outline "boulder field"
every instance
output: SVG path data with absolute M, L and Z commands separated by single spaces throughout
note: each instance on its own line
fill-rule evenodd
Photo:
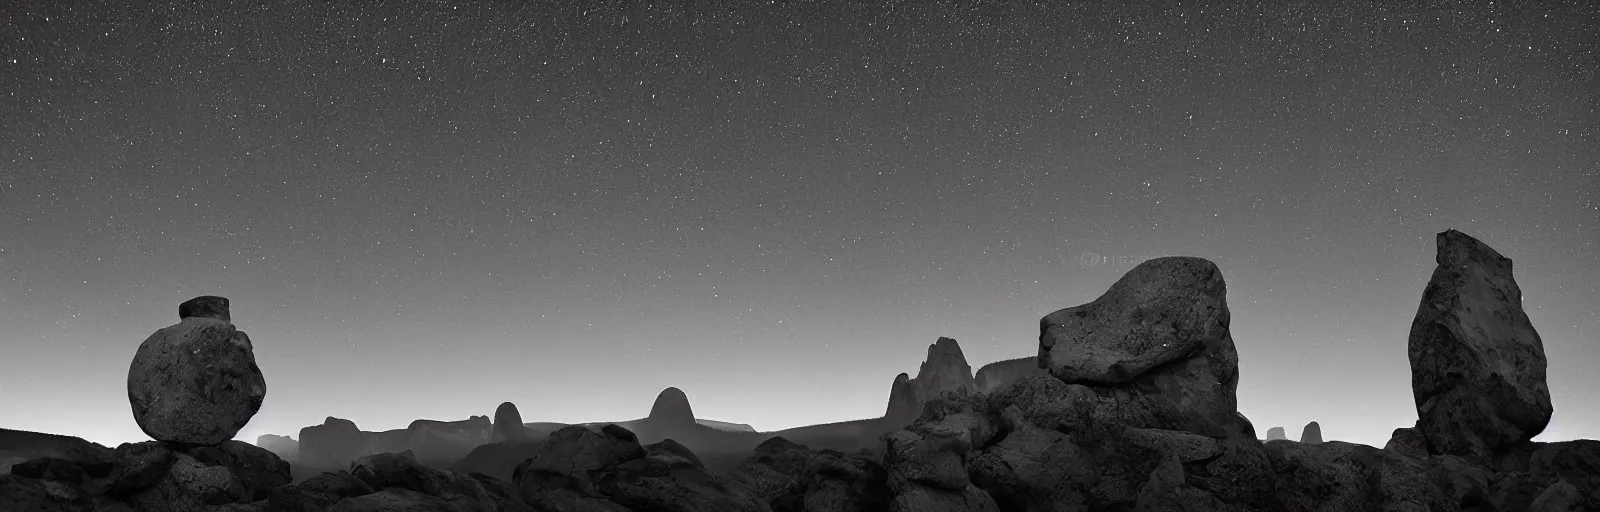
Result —
M 1094 301 L 1043 316 L 1033 366 L 1010 361 L 974 380 L 960 354 L 936 341 L 918 378 L 897 377 L 890 396 L 904 400 L 888 414 L 906 419 L 878 437 L 873 450 L 819 449 L 776 435 L 758 443 L 728 472 L 711 471 L 701 456 L 672 437 L 649 443 L 619 424 L 563 426 L 523 443 L 493 427 L 518 423 L 521 416 L 499 410 L 491 427 L 476 419 L 460 426 L 430 425 L 427 432 L 489 439 L 449 471 L 423 465 L 413 450 L 355 455 L 345 468 L 290 483 L 287 464 L 270 451 L 231 441 L 205 447 L 161 440 L 111 448 L 31 433 L 0 433 L 5 439 L 47 439 L 53 448 L 26 451 L 0 443 L 0 457 L 29 457 L 0 478 L 0 510 L 232 511 L 785 512 L 1328 512 L 1565 511 L 1600 510 L 1600 441 L 1532 443 L 1551 417 L 1542 343 L 1522 310 L 1509 259 L 1463 233 L 1439 233 L 1437 267 L 1428 283 L 1408 339 L 1418 420 L 1380 448 L 1322 439 L 1320 424 L 1307 424 L 1298 443 L 1274 427 L 1266 444 L 1236 406 L 1238 362 L 1222 273 L 1211 261 L 1189 257 L 1156 258 L 1137 265 Z M 682 392 L 664 393 L 649 421 L 678 428 L 695 425 Z M 347 421 L 331 418 L 300 435 L 301 458 L 320 441 L 361 432 Z

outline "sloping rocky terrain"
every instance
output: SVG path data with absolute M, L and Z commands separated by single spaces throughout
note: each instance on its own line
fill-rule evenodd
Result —
M 64 436 L 0 430 L 0 462 L 12 461 L 9 474 L 0 475 L 0 511 L 349 511 L 998 512 L 1142 511 L 1147 512 L 1319 512 L 1569 511 L 1600 510 L 1600 441 L 1533 443 L 1552 415 L 1542 342 L 1524 313 L 1509 259 L 1462 232 L 1439 233 L 1436 268 L 1425 289 L 1408 340 L 1418 421 L 1397 430 L 1384 448 L 1324 440 L 1315 421 L 1292 443 L 1276 428 L 1265 444 L 1236 406 L 1238 362 L 1222 273 L 1211 261 L 1192 257 L 1157 257 L 1133 268 L 1095 301 L 1044 315 L 1032 368 L 1009 360 L 974 379 L 953 340 L 936 342 L 919 377 L 896 377 L 886 417 L 815 427 L 809 432 L 869 439 L 861 449 L 838 450 L 797 441 L 784 433 L 731 432 L 697 423 L 681 391 L 664 391 L 650 417 L 632 425 L 596 424 L 527 429 L 513 405 L 483 419 L 413 424 L 407 437 L 367 433 L 336 417 L 301 432 L 298 455 L 346 465 L 293 482 L 290 465 L 274 452 L 229 439 L 260 403 L 246 336 L 232 328 L 224 299 L 201 297 L 180 307 L 182 322 L 151 337 L 165 348 L 218 342 L 217 356 L 237 385 L 226 393 L 210 393 L 200 377 L 161 379 L 136 362 L 129 378 L 144 400 L 218 409 L 185 415 L 148 405 L 140 424 L 156 440 L 110 448 Z M 447 470 L 419 461 L 418 448 L 483 437 Z M 738 456 L 720 470 L 705 462 L 712 453 Z

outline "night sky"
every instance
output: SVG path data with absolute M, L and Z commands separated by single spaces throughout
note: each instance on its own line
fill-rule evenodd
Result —
M 229 297 L 235 324 L 250 335 L 269 386 L 265 406 L 238 438 L 288 433 L 337 415 L 370 430 L 400 429 L 416 418 L 459 420 L 514 401 L 526 421 L 620 421 L 644 416 L 663 387 L 683 388 L 699 417 L 775 429 L 882 415 L 895 373 L 913 372 L 936 337 L 957 338 L 972 366 L 1035 354 L 1040 316 L 1095 299 L 1138 260 L 1163 255 L 1205 256 L 1223 269 L 1240 363 L 1239 406 L 1259 431 L 1319 421 L 1327 438 L 1383 446 L 1392 430 L 1415 422 L 1406 336 L 1434 262 L 1434 234 L 1454 227 L 1513 258 L 1525 309 L 1544 341 L 1556 415 L 1541 440 L 1600 438 L 1600 270 L 1600 9 L 1590 2 L 1337 2 L 983 2 L 697 2 L 283 1 L 261 2 L 9 0 L 0 9 L 0 427 L 74 435 L 107 444 L 144 440 L 126 402 L 126 370 L 140 341 L 177 320 L 177 304 L 199 294 Z

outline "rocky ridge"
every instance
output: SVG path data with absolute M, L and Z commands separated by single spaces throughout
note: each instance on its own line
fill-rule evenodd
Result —
M 1534 443 L 1545 413 L 1543 353 L 1513 291 L 1509 261 L 1462 233 L 1439 234 L 1439 266 L 1430 282 L 1409 338 L 1419 419 L 1414 427 L 1399 428 L 1383 449 L 1335 441 L 1263 443 L 1235 406 L 1238 369 L 1222 277 L 1216 266 L 1201 258 L 1159 258 L 1141 263 L 1093 302 L 1048 314 L 1041 320 L 1037 371 L 995 388 L 936 378 L 940 388 L 905 426 L 882 435 L 877 451 L 816 450 L 775 436 L 761 443 L 727 475 L 708 471 L 698 455 L 672 439 L 648 444 L 618 425 L 562 427 L 535 445 L 523 445 L 508 478 L 430 469 L 408 451 L 363 455 L 341 470 L 288 485 L 276 455 L 233 444 L 196 448 L 157 442 L 124 445 L 109 453 L 82 445 L 71 457 L 33 458 L 0 478 L 0 506 L 28 510 L 186 510 L 277 511 L 455 510 L 489 511 L 932 511 L 1077 512 L 1521 511 L 1600 510 L 1600 442 Z M 1495 374 L 1491 390 L 1455 377 Z M 901 393 L 922 393 L 908 376 L 895 382 Z M 1490 414 L 1495 420 L 1464 427 L 1461 417 Z M 355 430 L 330 417 L 327 431 Z

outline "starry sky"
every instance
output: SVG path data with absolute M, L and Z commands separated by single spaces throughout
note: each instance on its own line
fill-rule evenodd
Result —
M 124 380 L 134 351 L 151 332 L 176 322 L 179 302 L 206 293 L 231 298 L 234 323 L 249 334 L 269 386 L 265 405 L 238 437 L 291 434 L 332 414 L 371 430 L 402 428 L 416 418 L 458 420 L 516 402 L 525 421 L 597 421 L 642 418 L 663 387 L 683 388 L 699 416 L 769 430 L 882 415 L 895 373 L 913 372 L 937 336 L 957 338 L 973 366 L 1035 353 L 1040 316 L 1093 300 L 1139 260 L 1162 255 L 1205 256 L 1224 270 L 1240 362 L 1239 406 L 1260 432 L 1319 420 L 1326 438 L 1382 446 L 1393 429 L 1414 423 L 1406 336 L 1433 264 L 1435 233 L 1458 228 L 1513 258 L 1527 313 L 1543 337 L 1556 415 L 1541 440 L 1600 438 L 1600 342 L 1600 113 L 1600 9 L 1587 2 L 1097 2 L 953 1 L 859 2 L 171 1 L 14 0 L 0 11 L 0 426 L 120 443 L 146 439 L 130 416 Z

